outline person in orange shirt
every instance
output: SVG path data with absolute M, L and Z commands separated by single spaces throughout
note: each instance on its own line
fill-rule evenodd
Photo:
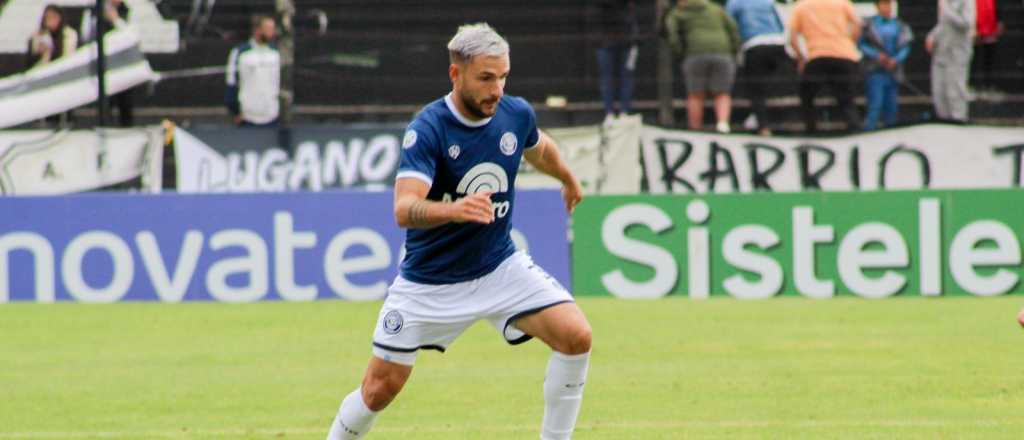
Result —
M 858 131 L 861 119 L 853 101 L 858 78 L 858 65 L 861 55 L 856 44 L 860 37 L 862 22 L 849 0 L 800 0 L 793 9 L 789 22 L 790 44 L 797 55 L 798 68 L 801 75 L 799 90 L 802 112 L 807 133 L 817 132 L 817 116 L 813 101 L 825 85 L 829 87 L 838 103 L 840 116 L 845 120 L 847 131 Z

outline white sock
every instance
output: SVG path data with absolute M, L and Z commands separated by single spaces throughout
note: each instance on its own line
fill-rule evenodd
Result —
M 557 352 L 553 352 L 547 367 L 544 385 L 545 409 L 541 434 L 541 440 L 567 440 L 571 439 L 582 402 L 583 390 L 588 368 L 590 352 L 577 355 L 568 355 Z
M 361 387 L 357 389 L 345 397 L 333 422 L 326 440 L 354 440 L 363 438 L 370 429 L 377 415 L 377 413 L 370 410 L 364 402 L 361 393 Z

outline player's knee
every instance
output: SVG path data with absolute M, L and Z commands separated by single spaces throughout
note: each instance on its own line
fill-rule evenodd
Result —
M 583 325 L 569 332 L 564 342 L 563 347 L 564 348 L 558 351 L 571 355 L 587 353 L 591 350 L 592 338 L 592 332 L 589 325 Z
M 391 403 L 401 390 L 405 382 L 399 378 L 386 376 L 368 377 L 364 380 L 362 387 L 363 398 L 366 405 L 371 411 L 381 411 Z

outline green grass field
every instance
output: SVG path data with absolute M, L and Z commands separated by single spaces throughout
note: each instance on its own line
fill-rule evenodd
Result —
M 575 439 L 777 438 L 1020 438 L 1024 430 L 1024 333 L 1014 321 L 1024 297 L 970 298 L 811 301 L 793 298 L 754 302 L 719 299 L 702 302 L 680 299 L 640 302 L 599 299 L 580 300 L 595 329 L 595 347 L 585 400 Z M 267 438 L 323 439 L 340 399 L 357 384 L 369 355 L 369 340 L 379 303 L 321 302 L 317 303 L 52 305 L 12 304 L 0 306 L 0 438 L 60 439 Z M 455 343 L 447 354 L 422 353 L 407 389 L 379 419 L 371 439 L 535 439 L 542 409 L 541 384 L 548 351 L 538 342 L 509 348 L 490 327 L 481 322 Z

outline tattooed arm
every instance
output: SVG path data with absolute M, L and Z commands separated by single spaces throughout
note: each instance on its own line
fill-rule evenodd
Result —
M 452 203 L 438 202 L 425 199 L 429 191 L 429 186 L 423 181 L 413 178 L 401 178 L 396 181 L 395 194 L 394 213 L 398 225 L 403 228 L 418 229 L 427 229 L 451 222 L 471 222 L 488 224 L 494 221 L 494 211 L 490 199 L 491 192 L 478 193 L 467 196 Z

